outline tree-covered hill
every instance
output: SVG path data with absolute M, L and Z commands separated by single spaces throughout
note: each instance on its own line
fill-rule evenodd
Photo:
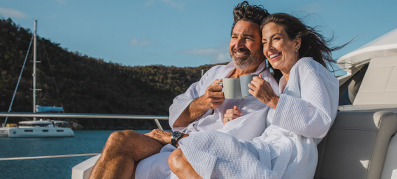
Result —
M 43 106 L 62 106 L 67 113 L 92 113 L 115 114 L 154 115 L 168 115 L 168 109 L 176 95 L 184 92 L 193 82 L 198 81 L 201 76 L 201 70 L 206 71 L 214 65 L 206 65 L 193 68 L 189 67 L 181 68 L 158 65 L 129 67 L 114 63 L 105 62 L 101 59 L 92 58 L 77 52 L 70 52 L 58 44 L 39 36 L 37 44 L 37 60 L 42 62 L 37 64 L 37 88 L 42 90 L 37 93 L 37 104 Z M 4 112 L 8 109 L 32 36 L 31 30 L 20 27 L 10 19 L 0 19 L 0 111 Z M 26 64 L 12 109 L 13 112 L 32 112 L 32 65 L 33 53 L 29 53 L 28 60 Z M 147 129 L 156 127 L 154 122 L 141 120 L 75 119 L 68 119 L 83 125 L 84 129 Z M 7 123 L 15 123 L 22 119 L 10 118 Z M 0 122 L 4 123 L 4 117 Z M 164 120 L 163 125 L 168 124 Z

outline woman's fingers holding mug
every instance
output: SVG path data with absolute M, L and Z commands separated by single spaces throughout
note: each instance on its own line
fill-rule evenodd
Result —
M 237 106 L 233 106 L 235 107 L 232 109 L 228 109 L 225 114 L 223 119 L 223 123 L 225 124 L 230 121 L 242 116 L 242 113 L 238 110 Z
M 241 117 L 243 115 L 240 111 L 237 106 L 234 106 L 233 110 L 233 114 L 238 115 L 236 116 Z

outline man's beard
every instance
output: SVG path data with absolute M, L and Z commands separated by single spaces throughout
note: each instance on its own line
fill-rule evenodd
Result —
M 264 57 L 261 52 L 255 51 L 257 52 L 252 53 L 247 57 L 243 58 L 239 58 L 233 55 L 236 50 L 235 50 L 234 48 L 232 54 L 231 52 L 231 57 L 233 60 L 236 67 L 243 70 L 251 68 L 251 67 L 256 65 L 261 62 L 264 58 Z M 242 51 L 250 51 L 247 49 L 245 50 Z M 242 50 L 238 50 L 238 52 L 241 52 Z

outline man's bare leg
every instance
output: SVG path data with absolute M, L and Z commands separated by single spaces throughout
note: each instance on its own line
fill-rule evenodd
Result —
M 141 133 L 130 130 L 124 131 L 113 132 L 109 137 L 103 149 L 102 154 L 94 166 L 90 175 L 90 179 L 104 178 L 109 179 L 115 178 L 116 179 L 126 178 L 130 179 L 135 177 L 135 173 L 136 165 L 139 161 L 145 158 L 155 154 L 159 152 L 164 145 L 158 141 Z
M 178 148 L 172 152 L 168 159 L 169 166 L 172 172 L 177 175 L 179 179 L 202 179 L 202 177 L 197 174 L 197 173 L 192 167 L 188 161 L 180 148 Z

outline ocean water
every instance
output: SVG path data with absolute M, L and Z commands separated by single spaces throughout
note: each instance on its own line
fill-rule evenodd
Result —
M 90 131 L 74 131 L 75 136 L 70 138 L 0 138 L 0 158 L 23 157 L 43 156 L 60 155 L 75 154 L 100 153 L 108 137 L 115 130 L 92 130 Z M 93 156 L 82 156 L 80 157 L 73 157 L 41 159 L 20 160 L 4 161 L 0 161 L 0 179 L 10 179 L 71 179 L 72 167 Z M 146 133 L 151 130 L 140 130 L 141 133 Z

